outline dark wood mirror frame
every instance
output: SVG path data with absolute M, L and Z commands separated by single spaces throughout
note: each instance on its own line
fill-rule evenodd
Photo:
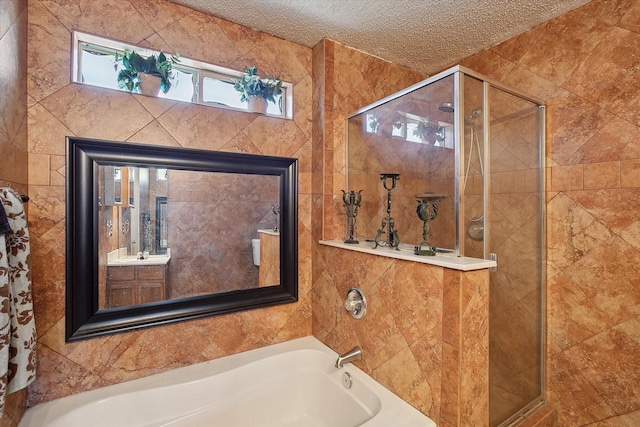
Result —
M 298 301 L 297 212 L 297 159 L 247 154 L 136 144 L 72 137 L 67 137 L 66 200 L 66 342 L 74 341 L 147 327 Z M 157 167 L 181 170 L 279 176 L 280 230 L 280 285 L 249 289 L 170 300 L 123 308 L 99 309 L 98 292 L 98 169 L 99 165 Z

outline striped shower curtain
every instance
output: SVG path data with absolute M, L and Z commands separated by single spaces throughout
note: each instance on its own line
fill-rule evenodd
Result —
M 4 412 L 5 395 L 28 386 L 35 378 L 35 358 L 36 336 L 31 289 L 30 256 L 30 248 L 26 217 L 20 195 L 10 188 L 0 188 L 0 417 Z

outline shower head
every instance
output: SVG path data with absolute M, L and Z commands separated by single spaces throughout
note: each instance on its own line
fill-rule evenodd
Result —
M 440 111 L 448 113 L 453 113 L 454 111 L 454 107 L 453 103 L 449 102 L 444 102 L 440 104 L 439 109 Z

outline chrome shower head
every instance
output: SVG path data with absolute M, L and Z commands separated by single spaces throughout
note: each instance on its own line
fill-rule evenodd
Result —
M 449 102 L 444 102 L 440 104 L 439 109 L 440 111 L 448 113 L 453 113 L 455 109 L 453 103 Z

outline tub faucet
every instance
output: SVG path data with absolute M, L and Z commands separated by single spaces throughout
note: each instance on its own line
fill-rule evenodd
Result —
M 357 360 L 362 360 L 362 351 L 359 346 L 355 346 L 353 349 L 342 355 L 338 356 L 335 366 L 337 369 L 342 368 L 344 364 Z

